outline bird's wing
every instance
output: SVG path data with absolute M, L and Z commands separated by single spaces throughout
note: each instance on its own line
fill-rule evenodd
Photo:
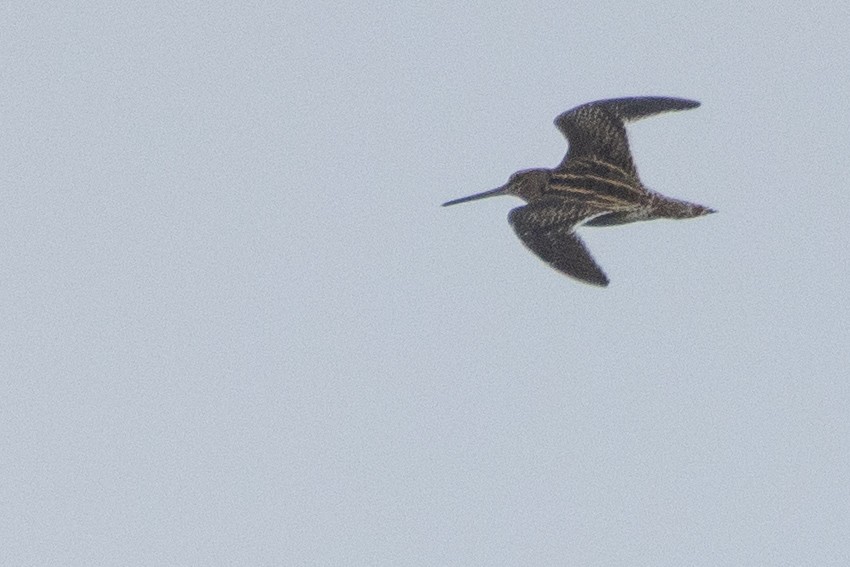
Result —
M 542 199 L 511 210 L 508 218 L 515 231 L 524 244 L 540 258 L 562 273 L 587 283 L 600 286 L 607 286 L 609 281 L 602 269 L 598 266 L 580 238 L 574 230 L 578 223 L 605 211 L 584 205 L 572 205 L 562 199 Z
M 606 162 L 622 169 L 624 173 L 634 177 L 637 176 L 629 148 L 625 124 L 646 117 L 664 112 L 689 109 L 699 106 L 699 102 L 685 99 L 665 97 L 632 97 L 604 100 L 588 103 L 569 110 L 556 117 L 555 124 L 569 142 L 568 152 L 564 159 L 556 170 L 564 168 L 570 160 L 583 158 Z

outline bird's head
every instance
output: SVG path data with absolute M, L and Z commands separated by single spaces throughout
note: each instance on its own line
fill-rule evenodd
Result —
M 539 197 L 542 193 L 547 184 L 551 174 L 551 170 L 541 168 L 518 171 L 510 176 L 507 183 L 495 189 L 457 199 L 444 203 L 443 206 L 447 206 L 494 196 L 505 195 L 510 195 L 518 197 L 529 202 Z

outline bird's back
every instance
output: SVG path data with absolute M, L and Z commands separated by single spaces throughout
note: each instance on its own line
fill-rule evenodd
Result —
M 634 203 L 646 198 L 647 192 L 643 187 L 637 176 L 605 160 L 596 158 L 579 158 L 570 160 L 565 164 L 552 172 L 547 189 L 547 193 L 580 202 L 592 202 L 604 207 L 620 204 Z

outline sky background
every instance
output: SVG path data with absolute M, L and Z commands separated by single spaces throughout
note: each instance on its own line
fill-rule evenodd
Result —
M 0 376 L 0 563 L 7 565 L 706 565 L 850 565 L 850 227 L 850 47 L 850 4 L 833 3 L 551 2 L 478 9 L 450 3 L 284 2 L 9 2 L 0 4 Z M 551 120 L 567 108 L 592 100 L 627 95 L 669 95 L 700 100 L 701 108 L 640 121 L 629 130 L 642 181 L 657 191 L 719 209 L 709 217 L 580 230 L 611 282 L 607 289 L 583 285 L 552 270 L 524 248 L 505 220 L 516 199 L 505 197 L 443 209 L 441 202 L 501 185 L 516 169 L 556 166 L 567 147 Z

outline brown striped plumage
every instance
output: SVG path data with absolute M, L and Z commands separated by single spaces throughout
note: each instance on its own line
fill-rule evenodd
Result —
M 509 221 L 524 244 L 542 259 L 561 272 L 587 283 L 606 286 L 609 280 L 575 232 L 577 226 L 606 226 L 660 218 L 680 219 L 700 216 L 715 212 L 710 208 L 664 196 L 645 187 L 639 179 L 629 148 L 625 124 L 657 113 L 694 108 L 700 104 L 692 100 L 664 97 L 633 97 L 598 101 L 582 105 L 561 114 L 554 121 L 569 143 L 568 153 L 555 169 L 538 168 L 519 171 L 511 176 L 506 184 L 493 190 L 446 202 L 445 206 L 497 195 L 512 195 L 522 198 L 527 204 L 509 211 Z

